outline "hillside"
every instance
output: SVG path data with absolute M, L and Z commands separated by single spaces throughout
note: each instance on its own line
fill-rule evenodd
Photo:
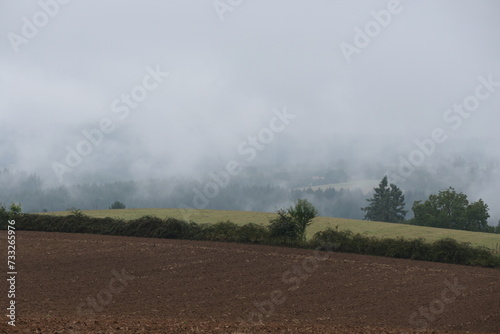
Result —
M 433 241 L 449 237 L 459 241 L 468 242 L 474 245 L 484 246 L 493 249 L 497 249 L 500 245 L 500 235 L 488 233 L 464 231 L 398 224 L 347 219 L 326 217 L 318 217 L 308 229 L 308 238 L 316 233 L 329 227 L 334 228 L 338 226 L 339 230 L 350 230 L 356 233 L 365 234 L 369 236 L 386 237 L 394 238 L 398 237 L 411 238 L 423 238 L 429 241 Z M 212 223 L 229 220 L 237 224 L 256 223 L 266 224 L 276 214 L 264 212 L 205 210 L 161 209 L 123 209 L 119 210 L 98 210 L 82 211 L 87 215 L 100 218 L 107 217 L 118 218 L 126 220 L 136 219 L 143 216 L 150 215 L 156 216 L 161 218 L 172 217 L 180 219 L 190 220 L 200 223 Z M 64 212 L 51 212 L 45 214 L 64 216 L 72 213 L 64 210 Z

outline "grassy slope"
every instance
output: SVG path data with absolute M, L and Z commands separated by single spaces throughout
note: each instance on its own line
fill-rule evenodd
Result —
M 328 227 L 334 228 L 338 225 L 340 230 L 350 230 L 356 233 L 361 233 L 370 236 L 385 237 L 389 237 L 393 238 L 397 237 L 414 238 L 422 237 L 427 240 L 432 241 L 448 237 L 461 241 L 469 242 L 476 245 L 480 245 L 496 249 L 500 244 L 500 234 L 495 234 L 463 231 L 416 226 L 347 219 L 326 217 L 318 217 L 308 229 L 308 236 L 310 237 L 315 233 Z M 122 210 L 102 210 L 84 211 L 85 214 L 94 217 L 107 217 L 120 218 L 125 220 L 129 220 L 141 217 L 147 215 L 153 215 L 162 218 L 170 217 L 194 221 L 198 223 L 212 223 L 229 220 L 237 224 L 256 223 L 267 223 L 269 219 L 274 217 L 275 213 L 237 211 L 203 210 L 161 209 L 124 209 Z M 66 211 L 64 212 L 51 212 L 46 214 L 61 215 L 67 215 L 71 213 Z

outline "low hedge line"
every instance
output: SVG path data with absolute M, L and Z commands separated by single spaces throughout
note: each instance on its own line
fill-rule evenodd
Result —
M 272 236 L 268 228 L 257 224 L 252 223 L 241 226 L 229 221 L 212 224 L 199 224 L 172 218 L 163 219 L 152 216 L 145 216 L 135 220 L 127 221 L 110 218 L 93 218 L 85 215 L 80 212 L 75 212 L 67 217 L 30 214 L 20 214 L 15 216 L 17 230 L 96 234 L 109 235 L 176 239 L 218 241 L 248 243 L 316 249 L 316 248 L 341 252 L 438 262 L 489 267 L 500 267 L 500 257 L 487 248 L 475 246 L 448 238 L 433 242 L 428 242 L 423 239 L 383 238 L 370 237 L 348 231 L 341 231 L 329 229 L 316 233 L 310 241 L 303 242 L 285 237 Z M 0 229 L 7 229 L 7 220 L 3 219 L 0 223 Z
M 434 242 L 428 242 L 421 238 L 416 239 L 392 238 L 382 238 L 370 237 L 359 234 L 354 234 L 350 231 L 339 231 L 329 229 L 316 233 L 309 243 L 311 247 L 315 247 L 325 248 L 320 246 L 326 242 L 334 245 L 336 251 L 341 252 L 353 253 L 407 259 L 467 265 L 490 267 L 500 267 L 500 256 L 493 253 L 493 251 L 485 247 L 475 246 L 469 243 L 456 241 L 455 239 L 449 238 L 442 239 Z
M 251 223 L 243 226 L 228 221 L 214 224 L 198 224 L 194 222 L 188 222 L 173 218 L 162 219 L 154 216 L 146 216 L 133 220 L 127 221 L 111 218 L 93 218 L 78 212 L 68 216 L 57 216 L 30 214 L 24 214 L 14 215 L 16 230 L 75 233 L 82 233 L 108 235 L 141 237 L 196 240 L 219 241 L 265 244 L 270 242 L 268 229 L 260 225 Z M 0 223 L 0 229 L 7 229 L 7 219 L 2 219 Z

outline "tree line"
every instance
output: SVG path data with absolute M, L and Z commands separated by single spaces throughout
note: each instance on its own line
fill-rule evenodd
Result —
M 7 219 L 16 219 L 16 230 L 76 233 L 86 233 L 104 235 L 212 241 L 248 243 L 264 245 L 286 246 L 290 247 L 391 257 L 490 267 L 500 267 L 500 256 L 487 248 L 475 246 L 448 238 L 429 243 L 423 239 L 387 238 L 378 238 L 354 233 L 348 230 L 328 229 L 315 233 L 311 239 L 306 240 L 305 235 L 306 229 L 317 215 L 317 211 L 311 203 L 306 200 L 300 200 L 286 209 L 278 209 L 278 218 L 272 218 L 268 224 L 254 223 L 239 225 L 227 220 L 212 224 L 204 224 L 172 218 L 163 219 L 153 216 L 146 216 L 128 221 L 110 218 L 91 218 L 77 209 L 67 216 L 57 216 L 20 213 L 19 207 L 14 205 L 8 210 L 0 204 L 0 230 L 7 230 Z
M 316 207 L 320 215 L 343 218 L 372 220 L 475 231 L 492 232 L 500 232 L 500 226 L 493 227 L 486 224 L 489 217 L 487 204 L 480 200 L 471 204 L 465 194 L 456 192 L 453 188 L 447 188 L 434 194 L 421 191 L 402 191 L 398 186 L 391 184 L 385 176 L 366 205 L 367 195 L 358 189 L 291 189 L 281 186 L 265 184 L 248 183 L 246 179 L 234 179 L 214 197 L 204 209 L 276 212 L 278 208 L 287 206 L 300 199 L 307 199 Z M 194 187 L 203 187 L 207 180 L 179 179 L 175 178 L 105 183 L 101 184 L 91 183 L 67 186 L 43 187 L 43 183 L 39 176 L 10 172 L 4 169 L 0 174 L 0 203 L 23 203 L 23 212 L 64 211 L 70 209 L 92 210 L 97 209 L 124 208 L 177 208 L 192 204 Z
M 162 179 L 151 179 L 140 181 L 128 181 L 104 183 L 91 183 L 46 187 L 39 176 L 0 170 L 0 203 L 22 203 L 24 212 L 32 213 L 48 211 L 72 211 L 67 209 L 93 210 L 100 209 L 118 208 L 123 205 L 129 208 L 178 208 L 185 206 L 193 206 L 193 188 L 202 189 L 208 180 L 200 180 L 176 178 Z M 204 209 L 274 212 L 279 208 L 288 206 L 301 198 L 307 198 L 313 202 L 322 216 L 336 216 L 342 218 L 362 219 L 359 208 L 366 197 L 361 190 L 331 189 L 324 191 L 298 190 L 291 190 L 287 187 L 268 184 L 250 183 L 245 179 L 234 178 L 226 187 L 221 189 L 216 197 L 212 198 Z
M 378 187 L 374 188 L 374 193 L 372 198 L 367 199 L 369 205 L 360 209 L 365 212 L 364 220 L 377 221 L 396 223 L 408 223 L 414 225 L 482 232 L 500 233 L 500 221 L 496 227 L 488 226 L 488 219 L 490 218 L 488 205 L 481 199 L 475 202 L 469 202 L 467 195 L 457 191 L 452 187 L 442 190 L 437 194 L 431 194 L 426 201 L 418 200 L 413 203 L 412 208 L 414 215 L 412 219 L 406 220 L 406 216 L 408 212 L 406 209 L 405 197 L 401 189 L 394 184 L 389 184 L 387 176 L 384 176 Z

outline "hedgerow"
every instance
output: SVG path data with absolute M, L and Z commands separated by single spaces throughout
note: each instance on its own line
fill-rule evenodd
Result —
M 244 225 L 239 225 L 229 221 L 212 224 L 199 224 L 173 218 L 162 219 L 154 216 L 146 216 L 133 220 L 127 221 L 111 218 L 92 218 L 77 210 L 67 217 L 32 214 L 17 214 L 9 217 L 16 220 L 16 230 L 55 232 L 78 233 L 156 238 L 215 241 L 224 242 L 234 242 L 316 249 L 325 249 L 325 244 L 333 245 L 332 251 L 408 259 L 490 267 L 500 267 L 500 255 L 494 253 L 486 247 L 480 247 L 448 238 L 429 243 L 423 239 L 387 238 L 379 238 L 356 234 L 347 230 L 341 231 L 330 229 L 318 232 L 309 240 L 305 242 L 294 236 L 282 221 L 275 222 L 267 226 L 252 223 Z M 3 218 L 0 222 L 0 229 L 7 229 L 7 220 Z M 282 229 L 284 234 L 280 235 Z

